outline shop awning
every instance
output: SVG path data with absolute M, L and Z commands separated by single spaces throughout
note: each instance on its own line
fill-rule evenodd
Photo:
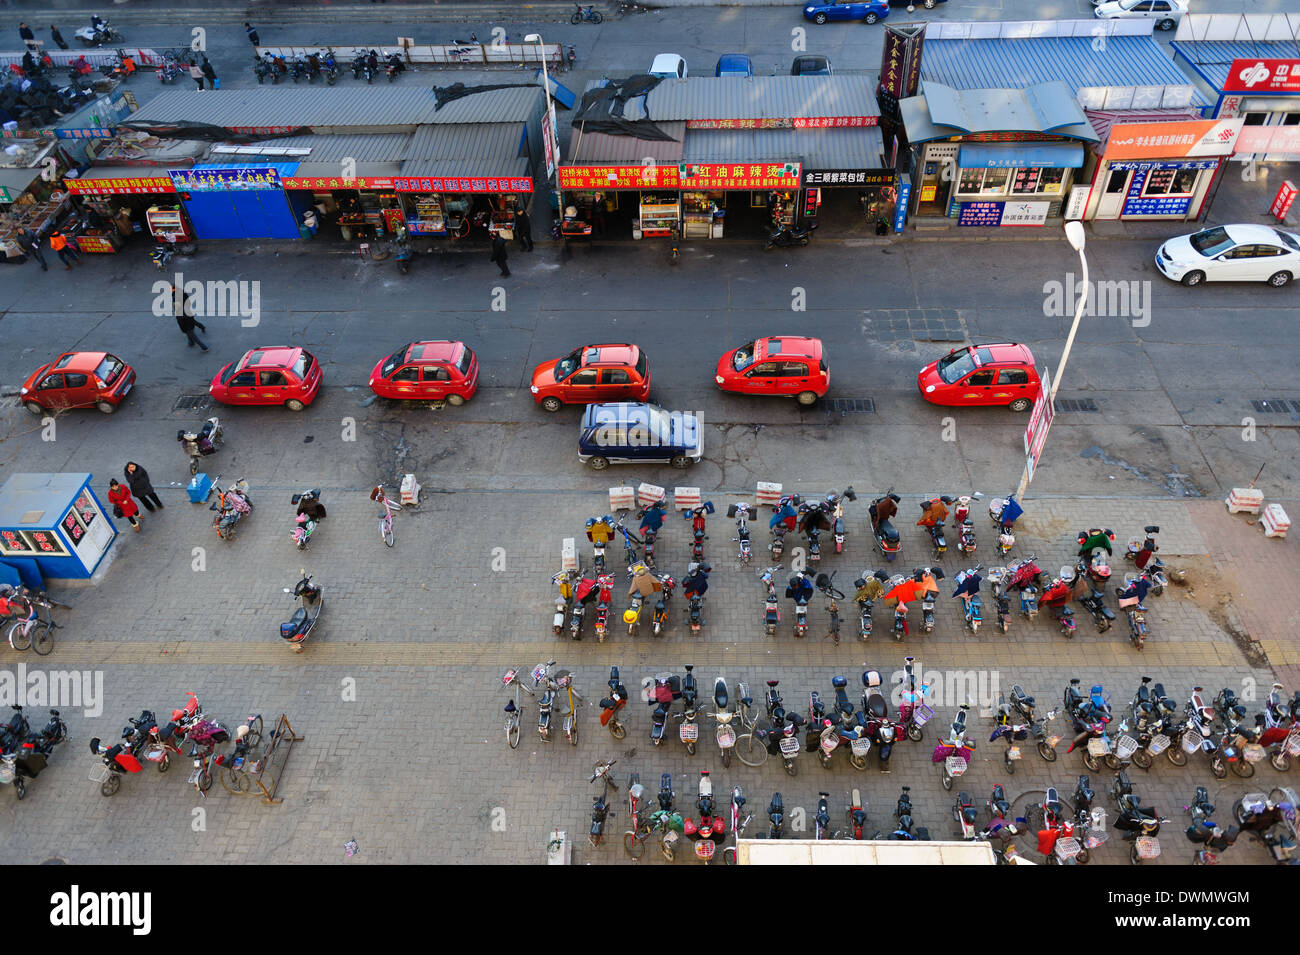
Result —
M 75 195 L 104 195 L 174 193 L 175 189 L 166 169 L 155 166 L 108 166 L 88 169 L 79 176 L 66 178 L 63 181 L 69 192 Z
M 31 183 L 40 176 L 43 167 L 29 168 L 21 168 L 1 167 L 0 172 L 0 201 L 11 202 L 27 190 Z
M 1084 154 L 1082 145 L 1078 143 L 976 143 L 960 145 L 957 165 L 963 169 L 986 168 L 1080 168 L 1083 164 Z

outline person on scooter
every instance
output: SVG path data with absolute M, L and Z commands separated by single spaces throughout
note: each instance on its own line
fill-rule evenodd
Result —
M 952 596 L 962 598 L 964 608 L 969 603 L 972 597 L 978 595 L 982 578 L 980 574 L 972 569 L 958 573 L 956 577 L 957 587 Z
M 790 498 L 784 498 L 781 502 L 779 508 L 769 523 L 769 530 L 773 530 L 780 524 L 784 524 L 787 531 L 795 529 L 798 518 L 798 512 Z
M 855 582 L 858 588 L 854 595 L 853 600 L 858 603 L 869 601 L 873 602 L 879 599 L 884 593 L 883 579 L 888 579 L 882 576 L 884 572 L 879 570 L 876 574 L 862 579 L 860 583 Z
M 642 521 L 639 528 L 640 532 L 643 537 L 649 532 L 656 534 L 661 530 L 665 518 L 666 512 L 662 502 L 656 502 L 646 507 L 642 514 Z
M 327 517 L 325 506 L 320 501 L 315 491 L 308 491 L 301 494 L 296 513 L 300 515 L 304 515 L 311 521 L 317 522 Z
M 801 603 L 806 604 L 811 600 L 814 590 L 813 580 L 805 573 L 799 573 L 789 578 L 785 593 L 786 597 L 794 600 L 796 604 Z
M 368 53 L 366 62 L 368 68 L 372 74 L 377 74 L 378 70 L 378 56 L 376 51 L 372 49 Z
M 1121 609 L 1136 605 L 1141 606 L 1144 599 L 1151 587 L 1150 581 L 1143 577 L 1138 577 L 1131 582 L 1128 587 L 1123 589 L 1117 588 L 1119 599 L 1118 604 Z
M 695 595 L 703 596 L 708 588 L 708 575 L 712 567 L 706 562 L 692 562 L 688 567 L 688 571 L 681 584 L 684 597 L 688 600 Z
M 391 68 L 394 72 L 399 73 L 403 72 L 405 68 L 402 58 L 396 51 L 387 56 L 386 67 Z

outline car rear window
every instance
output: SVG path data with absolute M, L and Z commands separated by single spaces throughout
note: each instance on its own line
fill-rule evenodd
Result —
M 1279 241 L 1292 251 L 1300 252 L 1300 246 L 1292 235 L 1278 230 L 1273 230 Z
M 643 351 L 639 351 L 638 357 L 635 368 L 638 375 L 643 381 L 646 377 L 648 372 L 648 363 L 646 355 Z
M 1223 227 L 1209 228 L 1191 236 L 1189 242 L 1197 252 L 1207 257 L 1212 257 L 1232 248 L 1234 244 Z
M 392 374 L 393 370 L 403 363 L 407 350 L 411 347 L 409 344 L 402 347 L 387 357 L 381 367 L 381 376 L 385 378 Z
M 303 351 L 295 362 L 292 369 L 293 374 L 301 381 L 305 381 L 315 362 L 314 356 L 307 352 Z
M 463 375 L 468 373 L 474 359 L 474 353 L 469 347 L 463 347 L 460 357 L 456 364 L 456 366 Z
M 95 372 L 96 376 L 108 386 L 112 385 L 122 373 L 125 367 L 124 363 L 113 356 L 106 356 L 101 362 Z

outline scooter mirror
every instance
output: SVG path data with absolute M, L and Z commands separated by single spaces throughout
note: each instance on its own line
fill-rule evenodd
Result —
M 283 588 L 283 592 L 287 594 L 291 593 L 291 589 L 289 588 Z

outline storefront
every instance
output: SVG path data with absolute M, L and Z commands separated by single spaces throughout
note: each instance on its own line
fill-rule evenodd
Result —
M 1192 120 L 1140 123 L 1114 123 L 1105 132 L 1105 139 L 1097 146 L 1100 157 L 1090 191 L 1078 217 L 1098 220 L 1131 219 L 1195 220 L 1201 216 L 1219 171 L 1232 153 L 1243 122 L 1239 120 Z
M 100 167 L 64 180 L 64 186 L 77 201 L 83 214 L 70 236 L 80 251 L 91 253 L 115 253 L 136 230 L 161 240 L 164 233 L 192 234 L 171 178 L 166 172 L 155 167 Z
M 564 210 L 560 228 L 565 239 L 584 239 L 596 236 L 616 238 L 669 237 L 681 226 L 680 163 L 683 157 L 685 122 L 657 123 L 653 139 L 593 132 L 581 124 L 575 126 L 570 147 L 570 162 L 559 165 L 558 174 Z
M 296 239 L 300 237 L 297 220 L 282 187 L 282 178 L 291 178 L 299 165 L 295 162 L 250 165 L 203 164 L 184 170 L 170 170 L 168 174 L 197 237 L 202 240 L 227 239 Z

